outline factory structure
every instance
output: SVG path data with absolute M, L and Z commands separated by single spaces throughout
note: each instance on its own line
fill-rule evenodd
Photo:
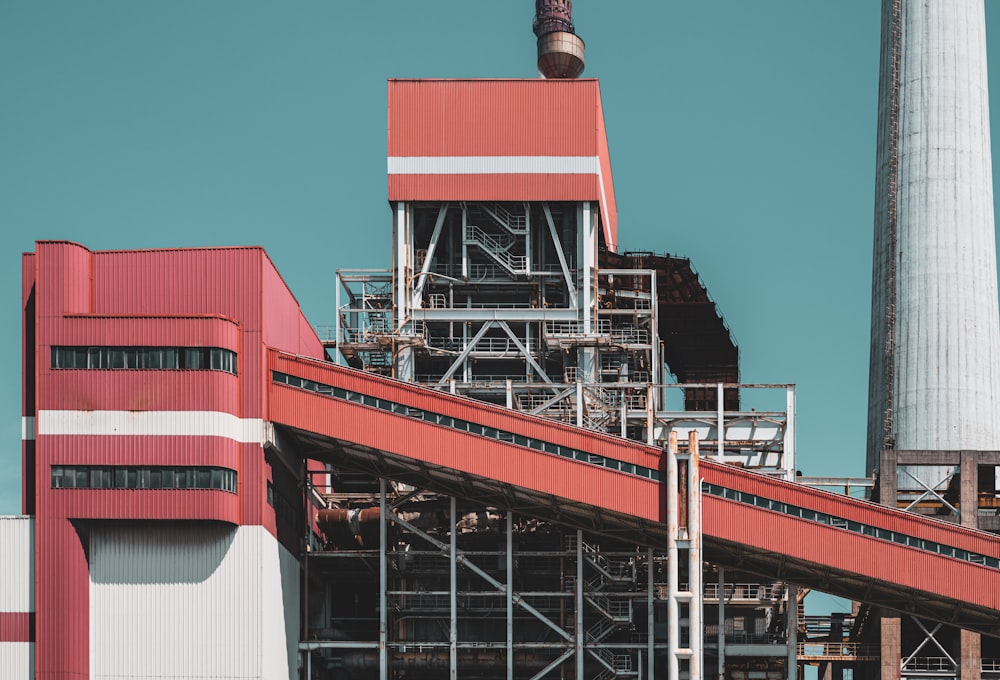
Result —
M 576 34 L 569 0 L 536 0 L 539 79 L 388 81 L 388 194 L 393 257 L 385 270 L 339 270 L 334 324 L 313 327 L 262 248 L 96 251 L 64 241 L 41 241 L 23 257 L 23 516 L 0 518 L 0 678 L 299 678 L 307 680 L 717 678 L 721 680 L 799 680 L 810 665 L 825 679 L 1000 680 L 1000 348 L 982 0 L 884 0 L 867 471 L 851 481 L 809 478 L 796 469 L 794 386 L 742 384 L 736 343 L 690 260 L 675 255 L 619 251 L 615 192 L 599 82 L 583 78 L 584 43 Z M 809 616 L 802 603 L 810 589 L 848 598 L 855 606 L 840 614 Z M 819 487 L 865 487 L 867 501 Z

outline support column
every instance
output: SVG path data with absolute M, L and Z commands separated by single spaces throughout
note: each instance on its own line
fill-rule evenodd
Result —
M 450 680 L 457 680 L 458 676 L 457 671 L 457 534 L 456 499 L 452 496 L 450 500 L 450 518 L 449 522 L 450 530 L 450 550 L 449 554 L 450 572 L 450 633 L 449 637 L 450 647 Z
M 717 671 L 718 680 L 725 680 L 725 600 L 726 596 L 725 581 L 725 570 L 721 565 L 718 569 L 718 663 Z
M 574 632 L 576 652 L 576 680 L 584 680 L 584 648 L 583 607 L 584 609 L 583 594 L 584 575 L 583 564 L 583 534 L 582 530 L 577 530 L 576 543 L 576 599 Z
M 513 512 L 508 509 L 506 520 L 506 567 L 507 571 L 506 606 L 506 614 L 507 618 L 506 627 L 507 663 L 507 680 L 513 680 L 514 675 L 513 636 L 513 586 L 514 582 L 513 569 L 513 543 L 512 539 L 513 527 Z
M 972 631 L 960 630 L 960 649 L 961 653 L 960 670 L 960 680 L 980 680 L 981 674 L 981 635 Z
M 798 643 L 797 639 L 798 617 L 798 588 L 788 583 L 787 587 L 786 637 L 788 648 L 786 662 L 786 674 L 787 680 L 798 680 L 797 655 L 797 651 Z
M 679 612 L 678 597 L 679 583 L 678 562 L 679 554 L 677 542 L 678 522 L 678 492 L 677 433 L 671 430 L 669 437 L 667 456 L 667 539 L 668 571 L 668 600 L 667 604 L 668 614 L 668 680 L 679 680 Z
M 960 455 L 960 519 L 963 526 L 976 528 L 978 524 L 978 457 L 974 451 L 962 451 Z M 979 634 L 970 631 L 960 630 L 960 680 L 980 680 L 981 670 L 981 639 Z
M 703 589 L 702 585 L 703 567 L 701 556 L 701 508 L 699 452 L 698 436 L 695 431 L 690 431 L 689 438 L 687 473 L 687 509 L 689 590 L 690 596 L 688 608 L 689 612 L 690 679 L 703 678 L 703 641 L 704 631 L 702 622 L 703 606 Z
M 881 680 L 900 680 L 901 668 L 901 619 L 896 613 L 882 609 L 881 614 Z
M 388 588 L 387 581 L 388 572 L 387 557 L 387 518 L 386 495 L 386 482 L 385 478 L 379 478 L 380 489 L 379 498 L 380 505 L 379 526 L 379 581 L 380 585 L 379 602 L 379 665 L 380 673 L 379 678 L 388 678 L 387 633 L 387 592 Z
M 647 598 L 647 678 L 653 680 L 655 676 L 655 615 L 654 582 L 655 571 L 654 566 L 654 553 L 653 549 L 648 549 L 647 554 L 647 583 L 648 587 Z

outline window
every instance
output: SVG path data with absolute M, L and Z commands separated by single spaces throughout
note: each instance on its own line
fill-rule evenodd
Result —
M 220 467 L 192 466 L 179 467 L 171 466 L 51 466 L 51 488 L 120 489 L 211 489 L 237 493 L 237 474 L 235 470 Z
M 228 349 L 209 347 L 79 347 L 53 346 L 51 356 L 51 368 L 56 369 L 121 369 L 144 370 L 217 370 L 237 375 L 236 353 Z

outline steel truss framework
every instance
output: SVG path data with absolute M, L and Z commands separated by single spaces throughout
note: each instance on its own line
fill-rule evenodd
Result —
M 338 271 L 337 325 L 319 331 L 336 358 L 353 366 L 603 432 L 664 446 L 672 437 L 699 442 L 703 455 L 788 479 L 794 478 L 795 393 L 792 385 L 672 384 L 666 380 L 657 297 L 656 269 L 599 268 L 600 216 L 591 203 L 518 203 L 430 202 L 396 204 L 393 211 L 394 265 L 385 271 Z M 701 569 L 679 568 L 670 553 L 690 551 L 688 534 L 668 535 L 662 541 L 666 553 L 633 547 L 640 588 L 626 599 L 643 606 L 632 609 L 662 628 L 659 637 L 632 621 L 626 636 L 621 623 L 609 619 L 589 637 L 577 632 L 601 622 L 591 600 L 569 597 L 563 588 L 556 589 L 564 609 L 586 620 L 559 623 L 574 641 L 535 620 L 556 647 L 537 672 L 572 666 L 585 677 L 613 677 L 651 671 L 658 655 L 669 655 L 669 677 L 680 677 L 700 654 L 672 650 L 695 649 L 687 624 L 711 634 L 704 645 L 715 665 L 734 670 L 766 667 L 769 679 L 792 675 L 797 651 L 796 590 L 782 583 L 767 585 L 767 598 L 751 600 L 707 599 L 710 624 L 689 613 L 705 607 Z M 576 547 L 605 545 L 618 529 L 590 507 L 551 508 L 551 499 L 539 498 L 535 512 L 584 530 Z M 449 480 L 455 496 L 491 508 L 512 507 L 511 502 L 473 482 Z M 572 581 L 574 565 L 589 565 L 566 546 L 573 533 L 548 549 L 563 562 L 563 581 Z M 686 590 L 658 589 L 656 578 L 641 578 L 644 569 L 657 573 L 662 566 L 685 575 Z M 400 522 L 392 525 L 413 537 L 410 550 L 444 550 Z M 719 569 L 706 573 L 748 581 L 738 567 Z M 378 453 L 372 451 L 370 472 L 384 477 Z M 687 410 L 695 393 L 711 410 Z M 405 475 L 411 483 L 434 471 L 413 469 Z M 532 517 L 532 504 L 520 503 L 517 516 Z M 449 583 L 437 583 L 438 591 L 459 597 Z M 581 598 L 596 596 L 577 581 Z M 659 609 L 675 623 L 654 620 Z M 594 657 L 597 649 L 612 649 L 611 656 Z M 452 568 L 439 556 L 440 574 Z M 597 550 L 593 559 L 615 559 Z M 390 555 L 391 573 L 402 573 Z M 694 677 L 704 675 L 695 660 Z M 491 575 L 503 586 L 502 572 Z M 434 658 L 443 664 L 441 647 Z

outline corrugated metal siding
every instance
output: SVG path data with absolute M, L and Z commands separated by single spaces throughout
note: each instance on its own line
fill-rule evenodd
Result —
M 39 501 L 36 538 L 38 561 L 36 565 L 36 669 L 39 677 L 88 677 L 90 648 L 89 633 L 89 593 L 87 573 L 87 560 L 77 532 L 70 521 L 50 516 L 43 496 Z
M 289 387 L 276 386 L 271 396 L 273 413 L 276 421 L 399 455 L 417 458 L 430 466 L 462 471 L 468 474 L 542 492 L 554 496 L 597 505 L 612 511 L 659 521 L 660 516 L 658 500 L 660 489 L 657 483 L 610 470 L 596 468 L 585 463 L 529 450 L 348 402 L 338 403 L 334 409 L 328 399 Z
M 94 313 L 106 315 L 223 315 L 239 320 L 244 330 L 259 331 L 261 327 L 260 290 L 260 264 L 263 251 L 259 247 L 236 248 L 125 251 L 95 252 L 94 285 Z
M 240 325 L 230 317 L 205 315 L 179 317 L 121 316 L 86 315 L 60 318 L 46 328 L 46 345 L 188 346 L 219 347 L 237 351 L 238 347 Z M 47 357 L 43 357 L 43 365 L 48 366 Z
M 600 201 L 607 240 L 613 245 L 617 240 L 617 209 L 599 87 L 597 80 L 529 80 L 390 80 L 388 84 L 388 154 L 389 158 L 436 157 L 598 157 L 600 174 L 522 174 L 510 173 L 435 175 L 389 174 L 388 200 Z
M 610 250 L 616 251 L 618 242 L 617 211 L 617 204 L 611 168 L 611 163 L 609 145 L 605 124 L 602 101 L 599 95 L 597 99 L 598 151 L 601 170 L 602 194 L 600 199 L 602 209 L 601 214 L 604 225 L 605 241 Z
M 870 525 L 921 537 L 925 539 L 987 555 L 1000 555 L 1000 537 L 984 532 L 957 526 L 951 523 L 924 516 L 907 513 L 873 503 L 862 502 L 832 493 L 744 472 L 730 467 L 704 462 L 702 468 L 705 480 L 726 487 L 780 500 L 787 503 Z
M 996 570 L 871 537 L 821 525 L 714 496 L 705 496 L 703 504 L 703 524 L 706 535 L 751 546 L 835 569 L 861 574 L 866 577 L 908 588 L 930 592 L 962 602 L 971 602 L 996 609 L 1000 608 L 1000 590 L 994 586 L 999 580 Z
M 24 253 L 22 259 L 22 416 L 34 416 L 35 402 L 35 357 L 36 345 L 35 341 L 36 309 L 35 281 L 37 258 L 34 253 Z
M 30 517 L 0 516 L 0 613 L 27 612 L 35 612 L 34 599 L 34 563 L 35 553 L 34 530 L 34 519 Z
M 352 402 L 335 401 L 312 392 L 273 383 L 270 398 L 270 417 L 275 421 L 404 457 L 416 458 L 431 466 L 454 470 L 653 521 L 663 522 L 661 486 L 643 479 L 487 439 Z M 706 495 L 705 536 L 754 547 L 871 578 L 991 607 L 1000 607 L 1000 574 L 997 570 L 742 503 Z M 650 467 L 659 467 L 660 450 L 571 428 L 493 406 L 338 367 L 328 366 L 271 352 L 271 368 L 392 401 Z M 1000 556 L 1000 538 L 991 535 L 759 475 L 703 460 L 701 471 L 705 481 L 802 507 L 991 556 Z M 971 584 L 995 584 L 986 596 L 972 591 Z
M 586 79 L 557 81 L 531 80 L 389 80 L 388 85 L 388 156 L 518 156 L 547 155 L 577 156 L 596 155 L 595 109 L 599 93 L 597 81 Z
M 158 371 L 136 370 L 48 370 L 41 372 L 39 383 L 39 410 L 210 411 L 224 412 L 238 416 L 242 415 L 239 377 L 223 371 Z M 240 355 L 237 360 L 240 365 L 244 364 L 245 356 Z
M 431 390 L 409 383 L 384 378 L 334 365 L 286 355 L 271 351 L 269 365 L 271 369 L 387 399 L 403 404 L 476 422 L 547 441 L 588 451 L 616 459 L 654 468 L 660 463 L 661 449 L 633 441 L 572 427 L 543 418 L 513 411 L 477 400 Z M 274 412 L 276 392 L 282 385 L 272 385 L 270 420 L 278 420 Z
M 35 680 L 34 666 L 35 645 L 31 643 L 17 642 L 8 642 L 0 641 L 0 678 L 7 680 Z
M 36 286 L 37 294 L 36 300 L 38 317 L 60 316 L 69 313 L 92 313 L 93 271 L 92 253 L 84 247 L 74 243 L 53 241 L 43 241 L 36 244 L 38 267 Z
M 224 467 L 237 470 L 241 494 L 244 490 L 245 447 L 257 451 L 257 457 L 262 458 L 260 445 L 242 445 L 235 441 L 218 437 L 194 437 L 172 436 L 149 437 L 113 436 L 42 436 L 43 452 L 39 460 L 40 487 L 39 504 L 45 517 L 104 518 L 212 519 L 238 524 L 241 518 L 240 501 L 236 493 L 218 490 L 50 489 L 51 465 L 77 464 L 82 465 L 203 465 Z M 253 493 L 260 495 L 260 490 L 254 489 Z
M 410 175 L 389 175 L 388 182 L 389 200 L 422 200 L 515 201 L 599 201 L 601 197 L 599 180 L 596 174 L 457 174 L 439 175 L 414 174 Z
M 164 677 L 294 678 L 296 665 L 294 650 L 298 640 L 298 563 L 261 527 L 228 528 L 209 525 L 145 525 L 99 528 L 92 533 L 90 570 L 92 666 L 94 678 Z

